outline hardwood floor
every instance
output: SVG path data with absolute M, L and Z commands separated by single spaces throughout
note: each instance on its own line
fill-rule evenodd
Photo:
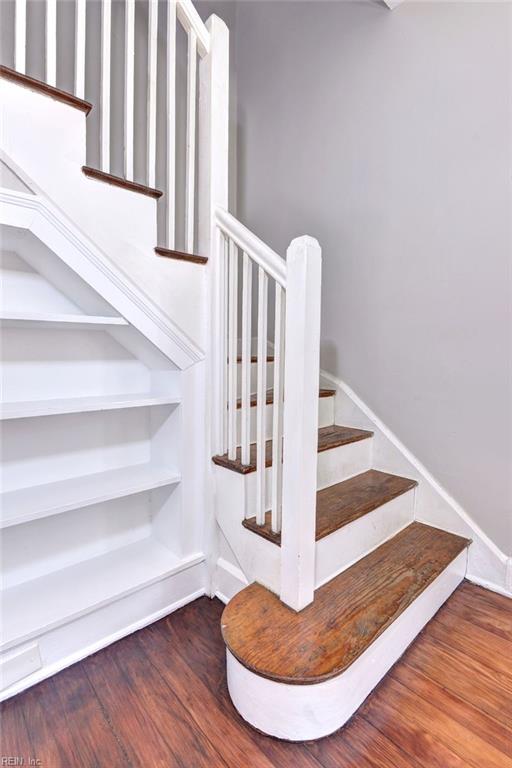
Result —
M 334 735 L 310 744 L 287 744 L 259 734 L 243 722 L 231 705 L 225 682 L 224 646 L 220 634 L 221 602 L 203 598 L 66 670 L 2 705 L 0 757 L 35 758 L 43 768 L 111 768 L 119 766 L 205 768 L 228 766 L 235 768 L 448 768 L 512 768 L 512 601 L 464 582 L 348 724 Z M 0 759 L 0 764 L 21 765 Z

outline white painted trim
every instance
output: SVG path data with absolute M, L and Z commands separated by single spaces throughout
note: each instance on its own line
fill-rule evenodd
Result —
M 414 468 L 427 484 L 431 486 L 434 490 L 474 533 L 502 565 L 506 565 L 508 558 L 461 506 L 432 475 L 421 462 L 379 418 L 356 394 L 345 382 L 321 369 L 320 373 L 321 377 L 332 383 L 337 388 L 343 391 L 385 437 L 404 457 Z
M 43 242 L 102 296 L 123 316 L 182 370 L 204 358 L 204 353 L 131 279 L 127 274 L 123 272 L 83 233 L 79 230 L 63 212 L 46 197 L 0 188 L 0 224 L 22 228 L 30 231 Z M 15 164 L 0 151 L 1 159 L 14 169 Z
M 216 207 L 214 216 L 217 226 L 234 241 L 239 247 L 243 251 L 274 280 L 286 290 L 286 278 L 287 272 L 286 261 L 262 241 L 233 216 L 221 207 Z
M 302 741 L 320 738 L 334 732 L 347 721 L 447 599 L 464 577 L 467 561 L 467 549 L 458 555 L 447 567 L 390 626 L 339 676 L 320 683 L 308 685 L 293 685 L 281 683 L 256 675 L 244 666 L 227 650 L 227 679 L 230 695 L 236 708 L 243 718 L 257 729 L 277 738 L 293 741 Z
M 214 579 L 215 585 L 214 595 L 225 604 L 226 604 L 240 591 L 248 585 L 248 581 L 242 570 L 222 557 L 219 557 L 216 562 Z
M 507 579 L 505 589 L 495 583 L 488 580 L 471 574 L 466 575 L 467 580 L 476 585 L 488 590 L 509 598 L 512 599 L 512 584 Z
M 93 643 L 40 670 L 34 674 L 21 680 L 4 691 L 0 695 L 0 701 L 7 699 L 61 671 L 119 640 L 161 619 L 180 608 L 204 595 L 206 590 L 202 588 L 150 614 L 122 629 L 112 633 Z
M 210 32 L 197 11 L 191 0 L 175 0 L 177 16 L 184 29 L 188 32 L 192 30 L 195 34 L 197 38 L 198 53 L 202 58 L 210 52 L 211 40 Z

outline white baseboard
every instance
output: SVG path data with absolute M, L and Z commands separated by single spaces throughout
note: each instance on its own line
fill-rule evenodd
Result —
M 216 564 L 214 579 L 215 590 L 213 594 L 225 604 L 226 604 L 239 592 L 249 584 L 243 573 L 239 568 L 221 557 L 219 557 Z
M 512 582 L 510 560 L 460 505 L 432 475 L 422 463 L 356 394 L 346 383 L 322 369 L 320 377 L 337 390 L 335 411 L 337 422 L 374 430 L 374 465 L 377 469 L 406 474 L 419 482 L 416 498 L 415 519 L 419 521 L 472 539 L 473 543 L 469 550 L 468 579 L 507 596 L 512 596 Z
M 66 625 L 57 628 L 37 638 L 37 642 L 43 665 L 41 668 L 14 683 L 0 693 L 0 702 L 15 695 L 130 634 L 149 625 L 202 596 L 206 593 L 206 581 L 205 562 L 198 564 L 107 605 Z

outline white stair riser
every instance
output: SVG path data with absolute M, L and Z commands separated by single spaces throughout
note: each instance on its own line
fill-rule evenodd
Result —
M 261 732 L 286 740 L 300 741 L 320 738 L 334 732 L 347 721 L 463 579 L 466 571 L 467 551 L 463 551 L 397 619 L 392 623 L 346 671 L 331 680 L 311 685 L 291 685 L 277 682 L 258 676 L 243 666 L 227 650 L 227 679 L 230 696 L 236 708 L 243 718 Z
M 414 517 L 414 489 L 413 489 L 367 514 L 320 540 L 316 544 L 315 589 L 325 583 L 360 559 L 413 521 Z
M 250 368 L 250 391 L 254 393 L 257 391 L 257 363 L 251 363 Z M 273 387 L 274 379 L 274 366 L 273 362 L 267 362 L 267 389 L 271 389 Z M 238 363 L 237 368 L 237 391 L 240 396 L 242 383 L 242 368 L 241 363 Z
M 369 470 L 372 464 L 372 438 L 362 440 L 318 453 L 317 466 L 317 488 L 319 489 L 327 487 Z M 256 515 L 256 473 L 252 472 L 244 476 L 247 487 L 247 518 Z M 271 497 L 272 467 L 265 469 L 265 502 L 267 510 L 271 509 Z
M 319 428 L 332 425 L 334 421 L 334 397 L 319 398 L 318 423 Z M 272 439 L 273 419 L 273 404 L 265 405 L 265 439 Z M 255 442 L 257 438 L 257 430 L 256 426 L 257 412 L 257 408 L 254 406 L 250 408 L 250 441 Z M 237 410 L 237 444 L 241 445 L 241 409 Z
M 257 581 L 278 594 L 280 586 L 280 548 L 245 528 L 242 524 L 244 517 L 244 511 L 254 493 L 253 487 L 248 482 L 249 475 L 242 475 L 221 467 L 215 466 L 214 471 L 216 483 L 216 509 L 217 521 L 228 543 L 235 555 L 248 582 Z

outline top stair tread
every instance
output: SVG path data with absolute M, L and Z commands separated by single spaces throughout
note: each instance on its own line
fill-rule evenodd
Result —
M 261 585 L 254 583 L 239 592 L 224 609 L 221 622 L 224 641 L 231 652 L 243 665 L 256 674 L 281 682 L 295 684 L 309 684 L 324 681 L 342 673 L 388 628 L 470 543 L 467 539 L 415 522 L 403 530 L 316 591 L 314 602 L 298 613 L 286 606 L 277 596 Z
M 318 452 L 320 452 L 372 437 L 373 433 L 369 431 L 337 425 L 332 425 L 318 429 Z M 250 465 L 243 465 L 241 461 L 241 447 L 237 448 L 236 459 L 229 459 L 227 454 L 219 455 L 213 457 L 213 462 L 219 466 L 232 470 L 241 474 L 247 474 L 256 471 L 256 443 L 250 445 Z M 266 440 L 266 457 L 265 466 L 269 468 L 272 464 L 272 440 Z
M 323 489 L 317 492 L 316 511 L 316 542 L 412 489 L 417 486 L 417 481 L 372 469 Z M 274 533 L 271 528 L 271 512 L 267 512 L 264 526 L 257 525 L 254 517 L 243 521 L 244 526 L 255 533 L 279 545 L 281 541 L 281 533 Z

